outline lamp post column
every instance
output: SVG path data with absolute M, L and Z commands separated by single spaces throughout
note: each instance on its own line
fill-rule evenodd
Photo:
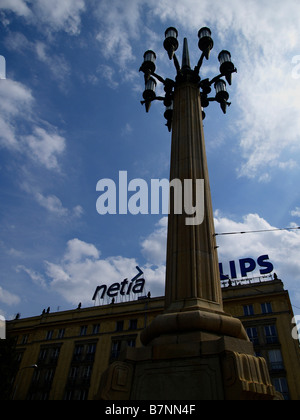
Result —
M 204 216 L 203 221 L 190 218 L 185 214 L 175 214 L 174 201 L 170 196 L 170 212 L 168 222 L 167 260 L 166 273 L 166 311 L 177 311 L 199 309 L 210 309 L 216 311 L 222 311 L 222 303 L 220 279 L 215 237 L 212 204 L 203 130 L 201 102 L 198 82 L 190 68 L 186 64 L 182 81 L 177 81 L 174 97 L 173 125 L 171 159 L 170 180 L 179 179 L 185 190 L 184 180 L 192 180 L 193 192 L 191 197 L 184 191 L 184 205 L 187 199 L 191 201 L 190 205 L 195 206 L 197 189 L 196 184 L 197 180 L 204 180 L 204 199 L 201 203 L 202 209 L 196 209 L 196 216 L 200 211 Z M 187 225 L 188 219 L 195 224 Z

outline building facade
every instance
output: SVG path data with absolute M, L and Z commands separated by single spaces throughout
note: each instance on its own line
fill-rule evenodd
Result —
M 126 346 L 135 347 L 141 346 L 139 336 L 142 330 L 152 322 L 155 317 L 164 311 L 164 298 L 144 298 L 136 301 L 54 313 L 43 312 L 40 316 L 8 322 L 7 329 L 8 336 L 15 339 L 19 370 L 15 378 L 11 398 L 18 400 L 93 400 L 96 396 L 99 388 L 101 376 L 111 362 L 115 361 Z M 277 390 L 281 392 L 287 400 L 300 400 L 300 353 L 298 340 L 293 339 L 291 333 L 294 326 L 291 321 L 294 316 L 288 293 L 280 280 L 265 281 L 259 280 L 230 283 L 226 282 L 223 286 L 223 299 L 225 312 L 241 319 L 257 354 L 267 360 L 272 380 Z

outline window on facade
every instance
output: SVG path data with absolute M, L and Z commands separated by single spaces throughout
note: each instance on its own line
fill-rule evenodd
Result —
M 124 321 L 117 321 L 116 326 L 116 331 L 123 331 L 124 327 Z
M 261 305 L 261 309 L 263 314 L 267 314 L 272 313 L 272 307 L 271 303 L 262 303 Z
M 114 359 L 118 358 L 119 354 L 120 354 L 122 345 L 122 341 L 120 340 L 116 340 L 118 341 L 113 341 L 112 344 L 111 358 Z
M 258 345 L 259 343 L 258 335 L 258 331 L 256 327 L 246 328 L 247 334 L 250 340 L 254 345 Z
M 22 337 L 21 344 L 23 345 L 28 343 L 28 340 L 29 336 L 27 335 L 23 335 Z
M 81 361 L 82 356 L 83 354 L 84 346 L 82 345 L 76 345 L 74 350 L 74 354 L 73 359 L 75 361 Z
M 86 326 L 81 326 L 80 331 L 80 336 L 85 336 L 87 333 L 87 328 L 89 328 L 85 325 Z
M 53 369 L 49 369 L 45 371 L 44 379 L 46 383 L 52 383 L 52 382 L 54 375 L 55 370 Z
M 45 361 L 47 357 L 48 352 L 47 349 L 41 349 L 40 352 L 39 357 L 38 359 L 40 363 Z
M 130 320 L 129 323 L 129 330 L 136 330 L 137 328 L 137 321 L 138 323 L 137 319 L 132 319 L 134 320 Z
M 267 345 L 268 344 L 274 344 L 278 343 L 278 339 L 277 330 L 275 325 L 270 325 L 272 326 L 265 326 L 264 328 L 266 340 Z
M 86 359 L 86 360 L 91 361 L 93 361 L 95 356 L 96 351 L 96 347 L 97 347 L 96 343 L 92 343 L 94 344 L 90 344 L 87 346 Z
M 254 311 L 252 303 L 251 305 L 246 305 L 243 307 L 244 311 L 244 315 L 247 316 L 249 316 L 254 315 Z
M 76 379 L 78 374 L 78 367 L 71 367 L 69 375 L 70 380 L 71 379 Z
M 58 339 L 60 339 L 64 338 L 65 333 L 65 329 L 60 329 L 58 332 Z
M 94 335 L 99 333 L 100 329 L 100 324 L 95 324 L 97 325 L 93 325 L 93 332 L 92 332 Z
M 289 395 L 289 391 L 287 382 L 286 378 L 274 378 L 272 381 L 276 391 L 280 392 L 283 396 L 285 400 L 289 400 L 290 399 Z
M 49 330 L 51 331 L 47 331 L 46 336 L 46 340 L 51 340 L 53 336 L 53 330 Z
M 127 341 L 127 345 L 130 347 L 134 348 L 136 345 L 136 340 L 135 339 L 131 339 Z
M 279 350 L 270 350 L 268 353 L 270 368 L 272 370 L 283 370 L 284 368 L 284 366 L 281 351 Z

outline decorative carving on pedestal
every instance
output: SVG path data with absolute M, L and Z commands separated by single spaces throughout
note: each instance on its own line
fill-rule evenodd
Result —
M 265 359 L 245 354 L 240 354 L 236 352 L 226 352 L 223 361 L 223 376 L 225 396 L 225 400 L 283 400 L 282 395 L 276 392 L 271 382 Z

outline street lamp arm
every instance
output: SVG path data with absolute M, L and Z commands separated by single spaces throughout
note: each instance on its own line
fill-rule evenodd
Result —
M 155 73 L 153 73 L 152 76 L 154 77 L 160 82 L 165 85 L 165 81 L 166 83 L 165 79 L 164 79 L 159 75 Z
M 201 67 L 202 67 L 204 58 L 205 58 L 205 54 L 204 52 L 202 53 L 197 65 L 194 70 L 197 76 L 198 75 L 199 75 Z
M 181 69 L 181 67 L 177 57 L 175 53 L 174 52 L 173 61 L 178 75 L 180 73 Z

